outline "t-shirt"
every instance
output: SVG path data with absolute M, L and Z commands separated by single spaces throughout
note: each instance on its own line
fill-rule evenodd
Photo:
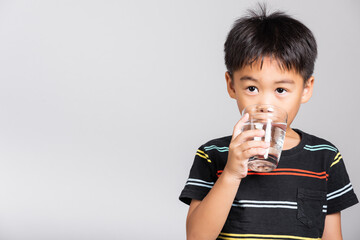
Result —
M 220 234 L 217 239 L 320 239 L 323 233 L 326 214 L 336 213 L 357 203 L 358 201 L 347 173 L 342 156 L 339 151 L 334 145 L 327 141 L 296 129 L 294 129 L 301 137 L 300 143 L 294 148 L 283 151 L 277 168 L 270 172 L 264 173 L 249 171 L 247 176 L 241 182 L 227 219 Z M 192 199 L 202 200 L 211 189 L 222 172 L 226 164 L 231 136 L 227 136 L 209 141 L 198 149 L 188 179 L 179 199 L 189 205 Z

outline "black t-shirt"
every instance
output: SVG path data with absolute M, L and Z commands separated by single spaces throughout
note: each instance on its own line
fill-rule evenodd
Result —
M 310 135 L 299 130 L 293 129 L 302 136 L 299 145 L 289 150 L 283 150 L 277 169 L 267 173 L 248 172 L 248 176 L 242 180 L 227 219 L 218 239 L 321 239 L 324 228 L 325 215 L 338 212 L 359 202 L 351 184 L 341 154 L 335 146 L 326 140 Z M 192 199 L 202 200 L 211 189 L 222 172 L 226 164 L 231 136 L 210 140 L 198 149 L 188 179 L 179 199 L 189 205 Z

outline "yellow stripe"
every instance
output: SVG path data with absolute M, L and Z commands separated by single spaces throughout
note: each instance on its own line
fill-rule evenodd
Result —
M 334 165 L 339 162 L 339 160 L 343 157 L 341 157 L 337 160 L 338 157 L 341 156 L 339 151 L 338 154 L 335 156 L 334 161 L 331 165 L 330 168 Z
M 210 157 L 204 152 L 200 150 L 198 150 L 196 151 L 204 155 L 208 158 Z
M 338 153 L 335 157 L 334 160 L 335 160 L 339 157 L 340 153 L 339 151 Z
M 230 240 L 239 239 L 241 238 L 233 238 L 219 236 L 218 239 Z M 243 240 L 264 240 L 264 238 L 242 238 L 240 239 Z M 274 239 L 266 238 L 266 240 L 280 240 L 278 239 Z
M 338 163 L 342 158 L 342 156 L 340 156 L 340 158 L 332 163 L 330 167 L 330 168 L 334 165 Z
M 220 235 L 222 235 L 232 237 L 265 237 L 270 238 L 268 237 L 274 238 L 278 238 L 283 239 L 281 238 L 291 239 L 308 240 L 321 240 L 321 238 L 309 238 L 296 236 L 286 235 L 274 235 L 256 234 L 238 234 L 224 233 L 220 233 Z M 221 236 L 217 237 L 219 238 L 223 237 Z M 228 238 L 231 239 L 236 239 L 234 238 Z
M 200 150 L 197 150 L 198 154 L 197 152 L 197 155 L 205 159 L 209 162 L 211 163 L 211 160 L 210 160 L 208 155 L 204 152 Z
M 203 155 L 199 153 L 197 153 L 195 154 L 205 159 L 207 159 L 206 156 Z
M 205 159 L 210 163 L 211 163 L 211 160 L 205 156 L 204 156 L 199 153 L 197 153 L 195 154 Z

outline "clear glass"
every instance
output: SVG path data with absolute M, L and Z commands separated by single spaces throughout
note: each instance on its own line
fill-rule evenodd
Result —
M 265 135 L 262 137 L 255 137 L 254 140 L 264 141 L 270 143 L 270 147 L 266 151 L 265 155 L 256 155 L 249 158 L 248 165 L 249 169 L 258 172 L 269 172 L 276 168 L 278 164 L 281 154 L 285 137 L 286 130 L 287 124 L 287 115 L 286 111 L 278 107 L 272 105 L 262 104 L 257 104 L 246 107 L 241 114 L 249 113 L 249 119 L 243 127 L 243 131 L 255 129 L 262 129 L 265 131 Z

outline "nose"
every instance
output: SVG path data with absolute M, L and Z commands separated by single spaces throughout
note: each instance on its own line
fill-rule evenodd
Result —
M 276 102 L 272 95 L 273 94 L 263 93 L 258 100 L 258 102 L 256 103 L 260 104 L 275 105 L 276 105 L 275 102 Z

